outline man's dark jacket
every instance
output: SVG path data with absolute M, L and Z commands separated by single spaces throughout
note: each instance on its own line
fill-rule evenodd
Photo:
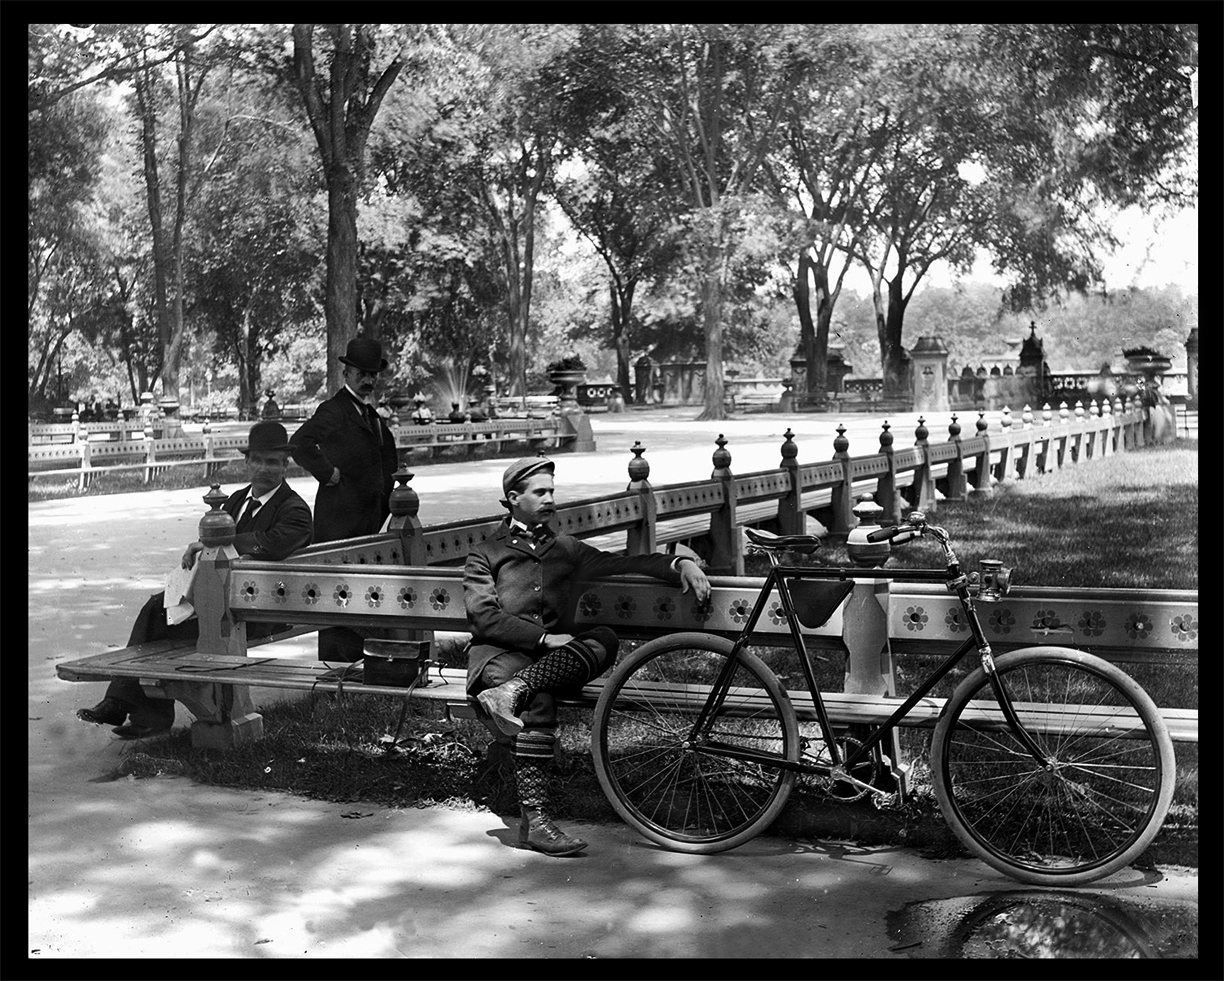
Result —
M 345 387 L 321 405 L 312 416 L 290 438 L 291 453 L 295 461 L 319 481 L 314 510 L 314 542 L 325 542 L 377 533 L 389 514 L 389 498 L 398 461 L 393 434 L 381 419 L 376 418 L 381 440 L 359 402 Z M 340 479 L 337 485 L 328 485 L 334 469 L 340 469 Z
M 641 574 L 678 584 L 681 576 L 672 569 L 673 557 L 658 555 L 618 556 L 595 548 L 569 535 L 558 535 L 532 548 L 531 539 L 505 523 L 495 533 L 469 551 L 464 572 L 464 596 L 473 642 L 469 652 L 467 689 L 472 690 L 489 660 L 508 649 L 542 655 L 537 646 L 544 633 L 573 633 L 574 586 L 582 582 L 622 574 Z
M 282 483 L 270 499 L 256 511 L 247 529 L 234 537 L 234 547 L 240 556 L 280 562 L 295 551 L 308 545 L 312 539 L 312 521 L 309 506 L 286 482 Z M 128 646 L 164 639 L 193 639 L 198 633 L 198 620 L 193 618 L 173 627 L 166 627 L 163 594 L 158 592 L 147 602 L 136 618 L 128 642 Z M 251 485 L 247 485 L 229 496 L 221 507 L 238 523 Z M 272 634 L 279 625 L 253 623 L 248 626 L 248 637 Z
M 235 536 L 234 547 L 240 556 L 279 561 L 310 543 L 312 535 L 311 514 L 306 502 L 283 481 L 272 497 L 255 512 L 247 529 Z M 163 591 L 150 597 L 137 615 L 128 639 L 128 647 L 159 640 L 194 640 L 198 638 L 199 621 L 194 617 L 176 625 L 167 625 Z M 169 699 L 154 699 L 146 695 L 137 678 L 116 678 L 110 684 L 105 695 L 125 704 L 134 724 L 168 728 L 174 720 L 174 702 Z M 247 485 L 229 496 L 221 507 L 238 523 L 250 486 Z M 270 623 L 250 623 L 247 634 L 248 640 L 270 636 L 284 629 L 285 625 Z

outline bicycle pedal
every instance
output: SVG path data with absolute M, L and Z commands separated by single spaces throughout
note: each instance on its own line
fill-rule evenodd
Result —
M 896 810 L 900 808 L 901 804 L 900 795 L 896 793 L 872 794 L 872 802 L 877 810 Z

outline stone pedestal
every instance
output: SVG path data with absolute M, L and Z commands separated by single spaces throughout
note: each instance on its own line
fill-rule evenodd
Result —
M 913 390 L 913 412 L 947 411 L 949 407 L 947 373 L 948 349 L 938 337 L 926 336 L 920 338 L 910 353 Z
M 588 416 L 581 409 L 576 406 L 571 410 L 562 410 L 560 414 L 561 430 L 564 436 L 574 436 L 563 444 L 563 448 L 573 452 L 592 452 L 596 450 L 596 445 Z

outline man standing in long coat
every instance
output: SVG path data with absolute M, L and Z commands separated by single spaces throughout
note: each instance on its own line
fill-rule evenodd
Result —
M 388 365 L 378 340 L 359 336 L 349 342 L 345 356 L 340 357 L 345 385 L 334 396 L 319 405 L 315 413 L 290 438 L 293 459 L 319 481 L 314 510 L 314 542 L 327 542 L 379 533 L 388 516 L 390 494 L 398 461 L 394 435 L 378 414 L 371 399 L 380 374 Z M 361 634 L 346 627 L 322 628 L 319 633 L 319 659 L 356 661 L 362 654 Z

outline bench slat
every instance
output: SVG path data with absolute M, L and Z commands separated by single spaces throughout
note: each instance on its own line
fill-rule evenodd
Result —
M 405 688 L 363 684 L 360 669 L 344 663 L 312 662 L 291 658 L 262 659 L 197 653 L 190 642 L 160 642 L 106 653 L 57 665 L 57 675 L 68 681 L 95 681 L 115 677 L 132 677 L 177 682 L 241 685 L 271 688 L 404 696 Z M 883 724 L 901 703 L 902 699 L 830 692 L 823 695 L 830 718 L 838 724 Z M 465 673 L 462 669 L 430 667 L 431 684 L 411 690 L 414 698 L 447 701 L 450 713 L 472 718 L 466 711 Z M 1074 714 L 1051 707 L 1024 704 L 1024 709 L 1045 714 L 1044 732 L 1064 732 L 1073 719 L 1088 713 L 1123 732 L 1136 730 L 1139 721 L 1108 707 L 1091 706 L 1077 707 Z M 1161 709 L 1174 741 L 1198 742 L 1198 713 L 1194 710 Z M 935 725 L 946 700 L 928 697 L 918 701 L 900 725 L 929 728 Z M 672 702 L 678 697 L 691 706 L 699 706 L 709 692 L 709 686 L 695 685 L 681 690 L 661 684 L 654 686 Z M 592 709 L 602 691 L 602 680 L 585 686 L 579 695 L 557 699 L 561 704 Z M 805 691 L 790 691 L 790 698 L 801 721 L 816 720 L 813 697 Z M 768 708 L 768 697 L 737 690 L 745 714 Z M 985 724 L 1002 725 L 1001 713 L 996 709 L 975 711 L 970 717 Z M 653 702 L 649 684 L 639 687 L 647 702 Z M 353 678 L 343 676 L 347 669 L 353 669 Z

